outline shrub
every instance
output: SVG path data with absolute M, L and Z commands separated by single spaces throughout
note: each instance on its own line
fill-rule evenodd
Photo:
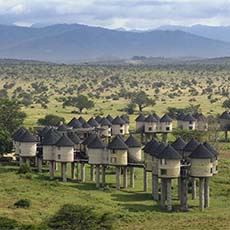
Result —
M 52 229 L 58 229 L 79 230 L 88 230 L 88 229 L 92 230 L 111 229 L 113 228 L 113 224 L 114 218 L 109 214 L 107 214 L 99 215 L 94 212 L 92 207 L 89 207 L 74 205 L 67 204 L 62 207 L 53 217 L 49 219 L 48 223 L 48 227 Z
M 6 217 L 0 217 L 0 229 L 3 230 L 9 230 L 13 229 L 12 230 L 17 228 L 18 224 L 17 225 L 17 221 L 10 219 Z
M 29 208 L 31 205 L 31 201 L 28 199 L 21 199 L 17 201 L 14 205 L 15 206 L 18 208 Z
M 20 174 L 24 174 L 31 173 L 31 169 L 29 165 L 27 164 L 22 164 L 19 169 L 18 172 Z

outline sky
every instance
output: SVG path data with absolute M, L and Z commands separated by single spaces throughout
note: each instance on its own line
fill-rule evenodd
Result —
M 100 26 L 113 29 L 122 28 L 133 30 L 136 29 L 140 30 L 151 29 L 164 25 L 175 25 L 190 26 L 196 24 L 202 24 L 216 26 L 222 25 L 225 26 L 230 25 L 230 0 L 0 0 L 0 24 L 12 24 L 16 25 L 29 26 L 33 24 L 40 25 L 45 25 L 65 23 L 77 23 Z

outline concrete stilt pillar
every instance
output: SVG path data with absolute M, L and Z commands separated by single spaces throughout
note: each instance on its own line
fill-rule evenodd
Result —
M 29 167 L 30 165 L 30 159 L 28 158 L 26 158 L 26 163 Z
M 72 162 L 71 165 L 71 177 L 74 181 L 76 178 L 76 171 L 75 162 Z
M 204 209 L 204 181 L 205 179 L 204 178 L 200 178 L 199 181 L 199 206 L 201 211 L 205 210 Z
M 148 180 L 147 176 L 147 172 L 145 168 L 144 167 L 143 174 L 143 178 L 144 176 L 143 181 L 143 191 L 146 192 L 147 192 L 147 180 Z
M 116 186 L 117 190 L 120 190 L 120 180 L 121 172 L 121 168 L 122 167 L 118 166 L 116 168 Z
M 38 157 L 35 157 L 35 162 L 34 160 L 35 167 L 38 167 Z
M 135 170 L 134 167 L 131 167 L 130 170 L 130 187 L 133 188 L 135 187 L 135 177 L 134 179 L 135 173 L 134 175 Z
M 84 184 L 85 180 L 85 163 L 81 163 L 81 182 L 83 182 Z
M 49 161 L 49 169 L 50 179 L 53 179 L 54 177 L 54 163 L 56 162 L 52 161 Z
M 196 179 L 194 178 L 192 178 L 192 199 L 195 200 L 196 198 L 196 192 L 197 194 L 196 189 Z
M 182 198 L 181 197 L 181 177 L 178 177 L 177 181 L 178 187 L 178 199 Z
M 105 186 L 106 182 L 106 166 L 104 165 L 102 165 L 102 185 Z
M 126 190 L 127 186 L 127 167 L 124 167 L 123 170 L 123 186 Z
M 67 174 L 66 176 L 67 170 L 67 163 L 66 162 L 62 162 L 61 164 L 62 178 L 63 182 L 67 182 Z M 55 169 L 55 166 L 54 167 Z
M 58 165 L 57 161 L 54 165 L 55 172 L 56 171 L 58 171 Z
M 95 181 L 95 169 L 94 165 L 90 165 L 90 179 L 91 181 Z
M 208 208 L 209 206 L 209 191 L 210 193 L 209 188 L 209 179 L 207 176 L 204 180 L 204 208 Z
M 22 157 L 19 157 L 19 166 L 22 166 L 24 162 Z
M 161 181 L 161 198 L 160 202 L 161 208 L 165 208 L 165 193 L 166 195 L 165 186 L 165 179 L 162 178 Z
M 167 209 L 168 211 L 172 211 L 172 199 L 171 184 L 171 179 L 167 179 L 166 182 L 167 183 L 166 187 L 167 201 Z
M 79 163 L 77 161 L 76 166 L 76 177 L 78 181 L 79 179 Z
M 42 171 L 42 159 L 41 158 L 37 158 L 37 164 L 38 172 L 41 173 Z
M 229 141 L 228 140 L 228 131 L 225 131 L 225 142 Z
M 157 201 L 159 200 L 158 187 L 158 176 L 156 175 L 151 175 L 154 177 L 152 179 L 153 183 L 153 187 L 152 190 L 153 188 L 152 196 L 153 194 L 153 199 Z
M 96 165 L 96 188 L 100 188 L 100 165 Z
M 181 189 L 180 198 L 181 210 L 183 211 L 187 211 L 188 209 L 188 202 L 187 204 L 188 196 L 188 186 L 187 179 L 185 178 L 181 178 Z

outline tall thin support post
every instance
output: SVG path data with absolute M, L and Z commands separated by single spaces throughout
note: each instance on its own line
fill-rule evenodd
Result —
M 205 179 L 204 178 L 200 178 L 199 181 L 199 206 L 201 211 L 205 210 L 204 209 L 204 181 Z
M 166 185 L 167 189 L 167 209 L 168 211 L 172 211 L 172 198 L 171 183 L 171 179 L 167 179 L 167 187 Z
M 100 188 L 100 165 L 96 165 L 96 188 Z
M 133 188 L 135 187 L 135 168 L 134 167 L 130 167 L 130 187 Z
M 85 163 L 81 163 L 81 182 L 83 182 L 84 184 L 85 180 Z
M 152 175 L 152 179 L 153 185 L 152 184 L 153 188 L 152 187 L 153 193 L 152 191 L 153 198 L 156 202 L 157 201 L 159 200 L 158 187 L 158 176 L 156 175 Z
M 120 180 L 121 172 L 121 168 L 122 167 L 118 166 L 116 168 L 116 189 L 119 190 L 120 190 Z
M 197 193 L 196 190 L 196 179 L 194 178 L 192 178 L 192 199 L 195 200 L 196 198 Z
M 102 185 L 105 186 L 106 184 L 106 166 L 104 165 L 102 165 Z
M 204 208 L 208 208 L 209 206 L 209 196 L 210 198 L 209 192 L 210 194 L 209 185 L 209 179 L 207 176 L 204 180 Z
M 74 161 L 73 163 L 72 161 L 71 166 L 71 177 L 74 181 L 76 178 L 76 167 L 74 166 L 76 166 Z
M 67 163 L 66 162 L 62 162 L 61 165 L 62 174 L 62 178 L 63 182 L 67 182 L 67 174 L 66 176 L 67 170 Z M 55 166 L 54 167 L 55 169 Z
M 126 165 L 123 169 L 123 186 L 126 190 L 127 186 L 127 169 Z
M 42 158 L 37 158 L 37 164 L 38 172 L 41 173 L 42 171 Z
M 90 165 L 90 179 L 91 181 L 95 181 L 95 169 L 94 165 Z
M 146 192 L 147 192 L 147 179 L 148 181 L 147 175 L 147 171 L 144 167 L 143 172 L 143 178 L 144 176 L 143 181 L 143 191 Z
M 163 208 L 164 210 L 165 206 L 165 196 L 166 192 L 165 189 L 166 191 L 165 186 L 165 179 L 163 178 L 161 178 L 161 198 L 160 202 L 161 208 Z

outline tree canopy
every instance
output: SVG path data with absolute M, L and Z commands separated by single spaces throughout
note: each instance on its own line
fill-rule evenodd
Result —
M 60 124 L 62 121 L 64 124 L 65 120 L 63 117 L 62 117 L 55 115 L 50 114 L 48 115 L 47 115 L 43 118 L 38 119 L 37 123 L 38 125 L 51 126 L 56 126 Z
M 21 107 L 19 103 L 13 100 L 5 99 L 0 99 L 0 153 L 9 152 L 12 150 L 12 143 L 11 136 L 16 129 L 23 124 L 26 115 L 25 113 L 21 111 Z
M 155 101 L 148 96 L 144 91 L 139 91 L 141 92 L 134 93 L 131 99 L 131 103 L 134 104 L 136 104 L 138 107 L 140 112 L 142 112 L 142 110 L 146 107 L 151 105 L 153 106 L 155 105 Z
M 83 95 L 80 95 L 76 97 L 68 97 L 68 98 L 63 104 L 63 106 L 72 106 L 78 108 L 80 113 L 82 113 L 83 109 L 89 109 L 94 107 L 94 103 L 91 99 L 90 101 L 87 96 Z

